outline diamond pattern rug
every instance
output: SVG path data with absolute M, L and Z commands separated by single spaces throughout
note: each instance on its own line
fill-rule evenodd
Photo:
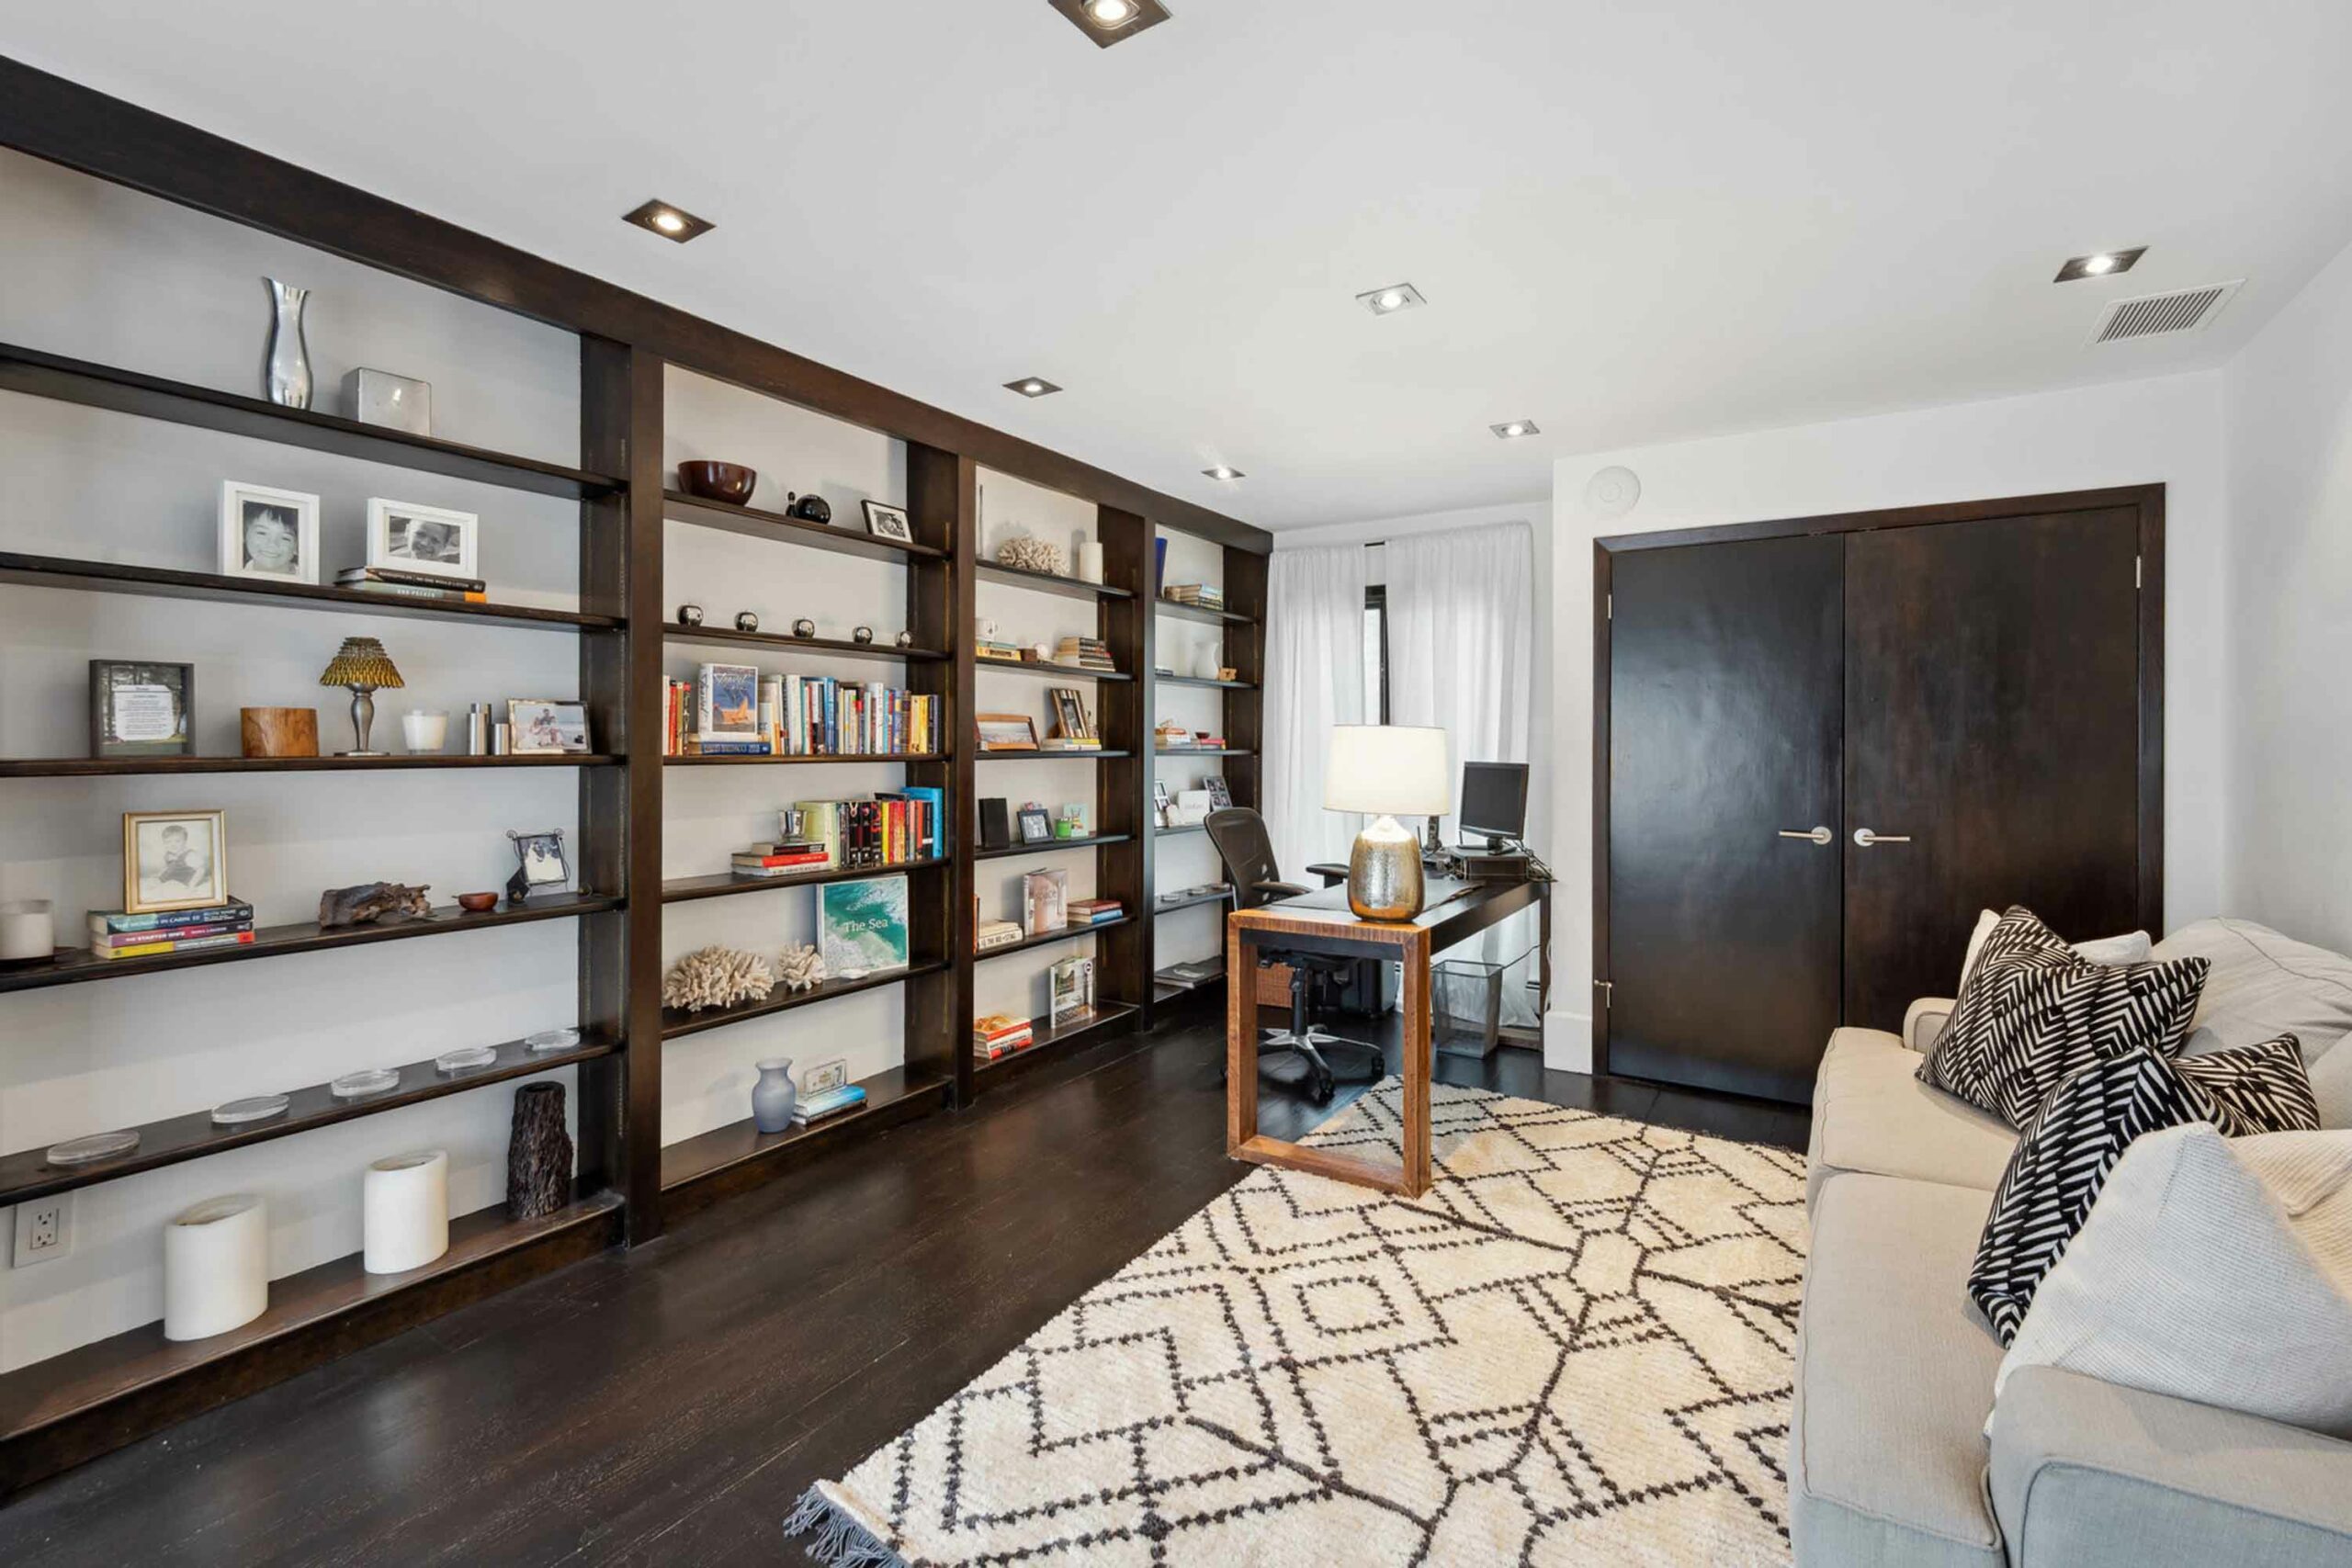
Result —
M 1806 1243 L 1802 1156 L 1445 1085 L 1435 1090 L 1435 1183 L 1410 1201 L 1315 1176 L 1262 1168 L 1082 1298 L 920 1423 L 837 1481 L 815 1486 L 787 1525 L 820 1561 L 839 1565 L 990 1564 L 1787 1563 L 1785 1448 L 1794 1337 Z M 1374 1089 L 1310 1141 L 1366 1153 L 1399 1145 L 1399 1084 Z

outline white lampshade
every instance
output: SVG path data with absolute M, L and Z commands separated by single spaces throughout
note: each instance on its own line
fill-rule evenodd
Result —
M 1453 795 L 1449 739 L 1446 730 L 1435 728 L 1344 725 L 1332 727 L 1324 802 L 1326 809 L 1375 815 L 1438 816 L 1452 810 Z

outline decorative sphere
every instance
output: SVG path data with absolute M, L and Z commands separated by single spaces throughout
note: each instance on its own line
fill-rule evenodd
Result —
M 677 608 L 676 618 L 678 624 L 690 626 L 699 626 L 703 625 L 705 613 L 701 605 L 689 603 L 682 604 Z
M 853 641 L 861 645 L 868 645 L 874 641 L 875 634 L 872 627 L 861 625 L 854 628 L 853 635 Z
M 794 637 L 801 638 L 813 638 L 818 634 L 814 621 L 804 617 L 795 621 L 792 630 Z
M 745 632 L 756 632 L 759 627 L 759 617 L 755 611 L 745 610 L 739 613 L 735 618 L 735 625 L 738 630 Z

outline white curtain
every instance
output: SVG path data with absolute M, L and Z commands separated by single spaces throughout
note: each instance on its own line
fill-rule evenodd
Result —
M 1534 588 L 1532 534 L 1526 523 L 1398 536 L 1386 542 L 1384 558 L 1388 613 L 1390 721 L 1396 725 L 1438 727 L 1448 730 L 1456 785 L 1464 761 L 1530 762 L 1533 697 L 1532 598 Z M 1532 974 L 1538 926 L 1532 911 L 1491 930 L 1475 942 L 1475 956 L 1492 964 L 1514 961 L 1504 986 L 1504 1021 L 1522 1024 L 1534 1021 L 1533 995 L 1522 984 Z M 1443 823 L 1447 842 L 1455 841 L 1457 823 L 1451 816 Z
M 1270 563 L 1263 750 L 1265 819 L 1283 876 L 1313 886 L 1304 868 L 1315 863 L 1345 863 L 1360 825 L 1356 817 L 1324 810 L 1325 778 L 1331 726 L 1365 721 L 1363 658 L 1367 576 L 1364 547 L 1358 544 L 1273 551 Z

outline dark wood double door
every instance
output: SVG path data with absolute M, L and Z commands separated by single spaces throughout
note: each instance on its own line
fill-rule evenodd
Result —
M 2161 486 L 1600 541 L 1598 553 L 1596 976 L 1597 1066 L 1608 1072 L 1804 1103 L 1829 1032 L 1841 1023 L 1895 1030 L 1914 998 L 1951 993 L 1977 910 L 2024 903 L 2073 940 L 2161 922 Z

